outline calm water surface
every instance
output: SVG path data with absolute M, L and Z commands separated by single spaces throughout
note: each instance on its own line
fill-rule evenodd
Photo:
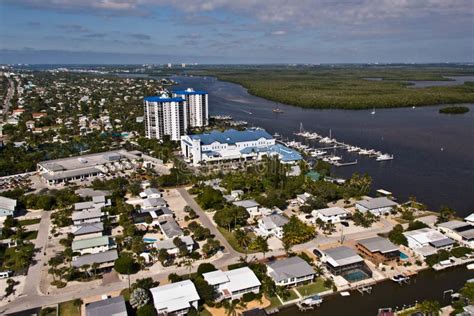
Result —
M 384 162 L 377 162 L 373 159 L 342 152 L 345 161 L 352 161 L 358 158 L 358 165 L 336 168 L 335 173 L 339 176 L 349 177 L 354 172 L 367 173 L 372 176 L 375 189 L 382 188 L 391 191 L 402 201 L 413 195 L 436 211 L 442 205 L 447 205 L 456 209 L 462 215 L 467 215 L 474 211 L 474 104 L 469 104 L 471 111 L 463 115 L 443 115 L 438 113 L 440 106 L 388 109 L 377 109 L 375 115 L 370 114 L 371 110 L 327 110 L 305 109 L 292 106 L 279 104 L 279 108 L 283 110 L 284 114 L 276 114 L 271 111 L 278 104 L 249 94 L 242 86 L 222 81 L 209 77 L 183 77 L 175 76 L 174 80 L 178 81 L 181 87 L 193 87 L 197 89 L 206 89 L 209 93 L 210 114 L 231 114 L 234 119 L 247 121 L 251 125 L 263 127 L 271 133 L 277 132 L 283 136 L 291 139 L 302 123 L 305 130 L 314 131 L 328 136 L 330 128 L 333 137 L 350 144 L 379 150 L 395 155 L 395 160 Z

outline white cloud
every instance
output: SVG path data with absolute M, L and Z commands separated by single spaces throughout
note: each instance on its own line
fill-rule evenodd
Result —
M 274 31 L 270 32 L 271 35 L 278 36 L 282 36 L 287 34 L 287 32 L 283 30 L 276 30 L 278 31 Z

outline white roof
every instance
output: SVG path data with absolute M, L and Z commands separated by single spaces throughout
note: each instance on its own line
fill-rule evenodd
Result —
M 474 213 L 471 214 L 464 219 L 467 221 L 474 221 Z
M 238 269 L 228 271 L 224 271 L 218 270 L 202 274 L 204 278 L 210 285 L 216 285 L 225 283 L 224 287 L 228 289 L 233 292 L 254 287 L 260 286 L 261 284 L 257 277 L 251 269 L 247 267 L 243 267 Z
M 74 204 L 74 208 L 76 211 L 79 210 L 88 209 L 94 207 L 94 204 L 96 204 L 92 201 L 87 201 L 85 202 L 79 202 Z
M 72 217 L 72 219 L 73 221 L 78 220 L 94 218 L 98 218 L 104 215 L 100 209 L 86 209 L 88 210 L 77 211 L 73 212 Z
M 250 208 L 257 207 L 261 204 L 258 203 L 254 200 L 241 200 L 243 201 L 239 201 L 233 202 L 234 205 L 246 208 Z
M 169 313 L 182 309 L 190 307 L 190 302 L 198 301 L 200 298 L 194 285 L 190 280 L 186 280 L 182 281 L 149 289 L 152 294 L 155 307 L 158 311 L 165 310 Z
M 354 249 L 344 246 L 340 246 L 330 249 L 324 250 L 324 254 L 325 254 L 328 262 L 334 267 L 347 265 L 356 263 L 364 261 L 362 257 L 358 255 Z
M 374 198 L 363 200 L 357 201 L 356 204 L 360 205 L 370 210 L 389 207 L 393 207 L 398 205 L 397 203 L 391 200 L 386 197 L 376 197 L 378 198 Z
M 441 233 L 434 229 L 428 228 L 422 228 L 417 230 L 409 231 L 402 233 L 407 237 L 409 237 L 421 244 L 427 244 L 431 242 L 435 242 L 441 240 L 447 239 L 448 238 Z
M 17 201 L 13 199 L 8 198 L 1 196 L 0 197 L 0 209 L 6 209 L 4 210 L 14 211 L 17 204 Z
M 327 217 L 341 215 L 346 215 L 347 213 L 347 212 L 344 208 L 338 207 L 329 207 L 331 208 L 327 208 L 315 210 L 312 212 L 316 213 L 312 215 L 318 214 L 318 213 L 322 215 Z

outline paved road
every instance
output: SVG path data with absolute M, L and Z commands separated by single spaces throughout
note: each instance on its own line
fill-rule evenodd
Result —
M 231 246 L 225 238 L 216 227 L 207 215 L 197 203 L 194 199 L 185 188 L 178 188 L 177 190 L 189 206 L 193 208 L 199 216 L 199 218 L 204 227 L 208 228 L 215 237 L 215 238 L 219 240 L 221 244 L 225 247 L 226 252 L 230 254 L 233 258 L 235 256 L 237 257 L 242 256 L 245 254 L 235 251 Z
M 41 278 L 41 273 L 42 267 L 48 262 L 44 262 L 45 257 L 44 253 L 45 253 L 48 240 L 48 233 L 50 224 L 50 220 L 51 212 L 43 212 L 42 214 L 37 237 L 34 242 L 35 248 L 37 252 L 34 257 L 36 263 L 30 266 L 26 279 L 26 281 L 23 292 L 23 295 L 29 296 L 33 296 L 37 295 Z

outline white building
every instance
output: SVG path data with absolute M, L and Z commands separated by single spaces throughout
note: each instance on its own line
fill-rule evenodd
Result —
M 324 222 L 327 223 L 338 223 L 347 218 L 348 213 L 344 208 L 338 207 L 332 207 L 328 208 L 321 209 L 315 210 L 313 210 L 312 213 L 314 224 L 318 218 Z
M 139 195 L 142 199 L 153 198 L 161 198 L 162 196 L 161 192 L 158 189 L 154 188 L 148 188 L 143 191 L 139 193 Z
M 186 112 L 187 120 L 188 127 L 201 127 L 209 125 L 208 102 L 208 93 L 205 91 L 196 91 L 191 88 L 185 90 L 173 91 L 173 97 L 178 97 L 182 98 L 186 100 Z
M 303 205 L 307 203 L 313 196 L 312 194 L 305 192 L 305 193 L 297 195 L 297 201 L 299 205 Z
M 163 139 L 165 135 L 169 136 L 172 141 L 179 141 L 183 135 L 185 135 L 188 128 L 187 121 L 186 102 L 183 98 L 177 97 L 170 97 L 165 94 L 160 96 L 146 97 L 144 103 L 145 132 L 148 139 Z
M 177 255 L 179 252 L 178 246 L 177 248 L 172 239 L 167 239 L 165 240 L 157 241 L 153 243 L 154 247 L 159 250 L 159 249 L 163 249 L 167 250 L 168 254 L 173 255 Z M 191 252 L 193 251 L 195 242 L 194 241 L 191 236 L 182 236 L 184 237 L 180 237 L 180 239 L 186 246 L 188 251 Z
M 246 293 L 252 292 L 256 294 L 259 292 L 261 283 L 251 269 L 247 267 L 243 267 L 235 270 L 225 271 L 218 270 L 206 273 L 203 274 L 203 278 L 207 281 L 209 285 L 213 286 L 219 295 L 219 299 L 239 299 Z
M 98 223 L 102 221 L 102 217 L 104 216 L 104 212 L 100 211 L 102 210 L 98 208 L 95 208 L 91 209 L 87 209 L 73 212 L 72 216 L 73 224 L 76 225 L 80 225 L 86 223 Z
M 258 160 L 265 156 L 278 156 L 282 163 L 293 163 L 302 159 L 301 155 L 294 150 L 276 143 L 274 138 L 263 129 L 256 128 L 252 128 L 241 131 L 230 129 L 223 132 L 219 131 L 214 131 L 202 134 L 188 135 L 181 137 L 181 147 L 183 156 L 192 161 L 193 165 L 198 165 L 202 162 L 210 162 L 236 160 Z
M 240 201 L 236 201 L 231 203 L 236 206 L 245 208 L 245 209 L 249 214 L 252 218 L 253 217 L 260 215 L 259 210 L 260 204 L 258 203 L 254 200 L 244 200 Z
M 107 251 L 111 249 L 115 248 L 115 244 L 112 241 L 109 236 L 101 236 L 99 237 L 95 237 L 86 239 L 74 240 L 72 243 L 72 248 L 73 252 L 78 252 L 82 255 L 89 254 L 93 254 Z
M 13 199 L 8 198 L 1 196 L 0 197 L 0 217 L 13 216 L 17 205 L 17 201 Z
M 294 256 L 286 259 L 280 260 L 275 261 L 267 264 L 267 275 L 271 277 L 277 286 L 290 286 L 309 281 L 311 281 L 314 279 L 315 273 L 312 266 L 298 256 Z
M 256 232 L 258 235 L 265 236 L 274 236 L 280 239 L 283 237 L 283 226 L 289 222 L 288 218 L 282 215 L 278 214 L 272 214 L 262 218 L 258 220 L 258 226 Z
M 465 218 L 465 221 L 469 223 L 474 225 L 474 213 L 471 214 Z
M 453 239 L 457 241 L 461 244 L 470 248 L 474 248 L 474 226 L 469 223 L 464 222 L 456 220 L 452 220 L 447 222 L 438 224 L 437 229 L 442 233 L 448 237 Z
M 377 216 L 388 214 L 399 204 L 385 197 L 378 197 L 376 198 L 372 198 L 361 200 L 356 202 L 356 207 L 360 212 L 364 213 L 368 211 Z
M 403 233 L 407 239 L 408 243 L 408 247 L 414 251 L 422 257 L 426 257 L 436 253 L 441 249 L 451 249 L 455 242 L 438 231 L 434 229 L 430 228 L 421 228 L 421 229 L 409 231 Z
M 200 298 L 194 285 L 190 280 L 186 280 L 153 288 L 150 289 L 152 294 L 155 308 L 159 315 L 165 314 L 185 315 L 191 307 L 197 309 Z

